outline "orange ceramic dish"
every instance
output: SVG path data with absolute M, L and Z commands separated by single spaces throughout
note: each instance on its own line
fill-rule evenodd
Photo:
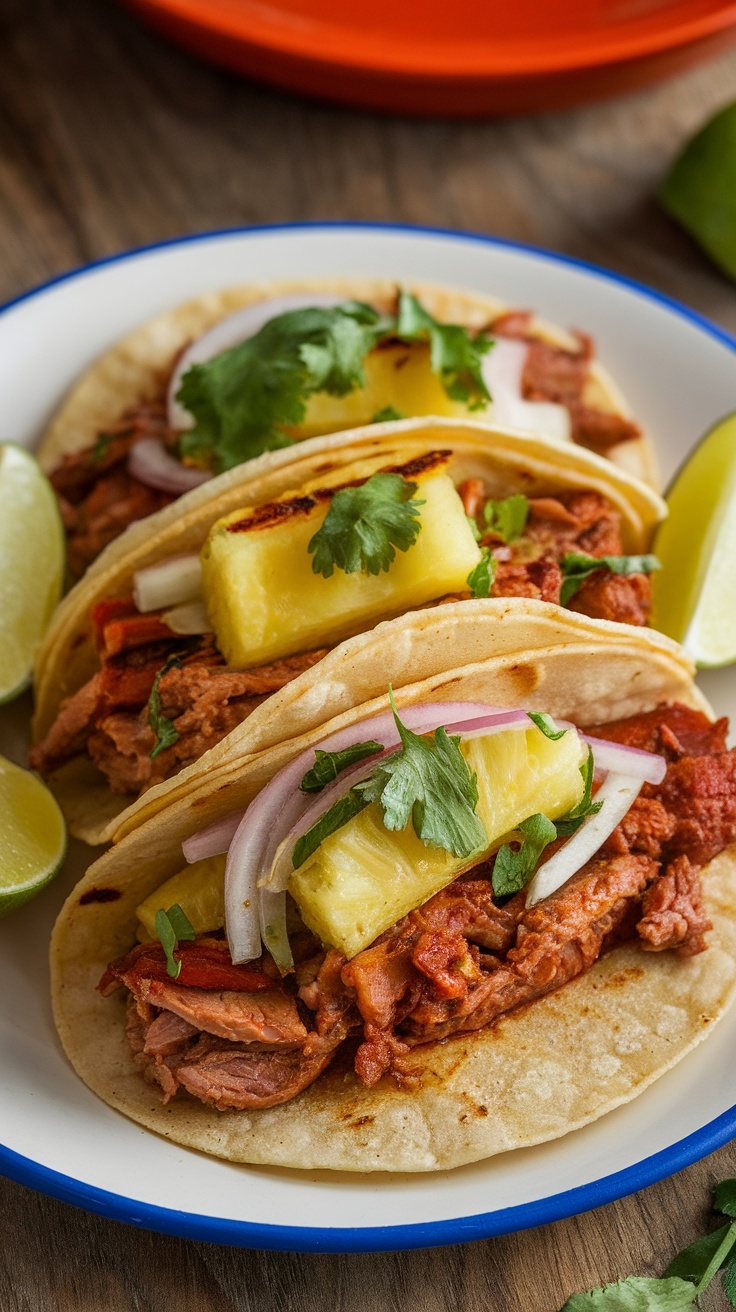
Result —
M 720 0 L 517 0 L 508 6 L 483 0 L 404 0 L 244 0 L 126 0 L 157 29 L 198 54 L 247 75 L 325 99 L 384 110 L 466 116 L 541 110 L 621 93 L 680 70 L 736 39 L 736 2 Z

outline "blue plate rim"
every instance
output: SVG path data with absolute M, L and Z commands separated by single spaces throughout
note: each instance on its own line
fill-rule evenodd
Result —
M 235 1246 L 274 1250 L 335 1253 L 383 1252 L 444 1245 L 493 1237 L 557 1221 L 616 1200 L 659 1181 L 708 1155 L 736 1136 L 736 1104 L 697 1131 L 629 1167 L 582 1186 L 527 1203 L 467 1217 L 383 1227 L 305 1227 L 283 1226 L 204 1216 L 145 1203 L 90 1185 L 40 1164 L 0 1143 L 0 1171 L 10 1179 L 85 1210 L 139 1227 L 177 1236 Z M 647 300 L 659 303 L 736 353 L 736 337 L 681 302 L 634 279 L 583 260 L 531 244 L 476 232 L 389 222 L 318 220 L 225 228 L 171 238 L 109 255 L 58 275 L 0 305 L 0 316 L 64 283 L 85 276 L 102 268 L 172 247 L 234 237 L 268 233 L 342 229 L 407 233 L 419 238 L 440 237 L 455 241 L 471 241 L 524 253 L 585 272 L 628 289 Z

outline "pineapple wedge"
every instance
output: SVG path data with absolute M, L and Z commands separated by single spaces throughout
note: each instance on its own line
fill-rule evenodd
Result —
M 224 882 L 226 857 L 222 855 L 203 859 L 188 866 L 170 878 L 146 898 L 136 909 L 139 922 L 138 938 L 143 942 L 156 939 L 155 916 L 160 909 L 168 910 L 174 904 L 179 904 L 197 934 L 208 932 L 223 927 L 225 922 L 224 907 Z
M 202 550 L 203 594 L 218 646 L 229 664 L 243 668 L 263 664 L 295 653 L 334 644 L 379 622 L 452 592 L 467 590 L 467 577 L 481 556 L 451 478 L 445 472 L 448 453 L 427 453 L 419 470 L 406 475 L 418 484 L 417 498 L 425 502 L 420 511 L 421 532 L 408 551 L 398 551 L 389 570 L 376 575 L 359 572 L 347 574 L 337 569 L 329 579 L 314 573 L 307 545 L 326 517 L 332 486 L 309 486 L 276 504 L 233 513 L 215 523 Z M 334 474 L 334 488 L 369 476 L 381 468 L 380 462 L 365 471 L 349 465 Z
M 484 825 L 489 843 L 484 854 L 461 860 L 442 849 L 427 846 L 417 837 L 411 824 L 402 832 L 389 832 L 383 825 L 381 805 L 375 802 L 324 841 L 291 879 L 288 887 L 308 928 L 350 959 L 411 910 L 419 906 L 464 871 L 507 842 L 520 822 L 541 811 L 553 821 L 568 812 L 582 797 L 583 782 L 580 770 L 588 751 L 573 729 L 554 742 L 533 726 L 525 730 L 512 730 L 460 743 L 464 757 L 477 776 L 479 795 L 477 812 Z
M 449 398 L 439 378 L 431 369 L 429 345 L 421 343 L 408 345 L 393 343 L 371 352 L 365 360 L 366 385 L 342 397 L 333 397 L 323 392 L 310 397 L 304 422 L 293 432 L 303 438 L 368 424 L 381 411 L 390 405 L 404 417 L 432 415 L 463 417 L 470 413 L 468 406 Z

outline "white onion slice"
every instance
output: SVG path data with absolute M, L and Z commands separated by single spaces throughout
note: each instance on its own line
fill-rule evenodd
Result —
M 595 800 L 604 803 L 598 812 L 586 818 L 581 826 L 558 851 L 538 868 L 527 889 L 526 907 L 531 907 L 557 890 L 592 858 L 628 811 L 642 788 L 644 781 L 642 776 L 610 773 L 596 793 Z
M 256 334 L 268 321 L 290 311 L 312 307 L 328 308 L 344 303 L 345 297 L 305 292 L 262 300 L 247 306 L 225 317 L 192 343 L 180 356 L 170 381 L 167 396 L 168 421 L 171 428 L 180 432 L 190 429 L 194 422 L 191 415 L 176 400 L 183 375 L 192 365 L 205 362 Z
M 294 965 L 288 934 L 286 916 L 286 893 L 259 888 L 258 893 L 259 925 L 261 939 L 282 974 L 286 974 Z
M 582 735 L 582 740 L 592 747 L 596 770 L 617 772 L 641 778 L 644 783 L 659 784 L 666 774 L 667 764 L 663 756 L 608 740 Z
M 202 588 L 202 573 L 199 554 L 175 555 L 161 562 L 138 571 L 134 575 L 133 593 L 136 606 L 141 614 L 200 600 Z
M 211 471 L 191 467 L 184 464 L 170 453 L 159 438 L 143 438 L 132 447 L 128 457 L 127 466 L 130 473 L 141 482 L 153 488 L 179 496 L 213 478 Z
M 165 611 L 160 618 L 174 633 L 181 635 L 199 635 L 212 632 L 212 626 L 210 622 L 203 602 L 197 601 L 184 604 Z
M 563 405 L 551 402 L 524 400 L 522 392 L 522 378 L 529 347 L 527 342 L 499 336 L 495 338 L 493 347 L 483 359 L 482 374 L 493 400 L 493 422 L 500 425 L 534 430 L 555 441 L 567 442 L 571 441 L 571 425 L 569 413 Z

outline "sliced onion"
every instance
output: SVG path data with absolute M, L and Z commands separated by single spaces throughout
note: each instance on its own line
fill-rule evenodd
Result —
M 202 592 L 202 573 L 199 554 L 175 555 L 161 562 L 138 571 L 134 575 L 133 594 L 137 609 L 142 613 L 168 608 L 199 600 Z
M 165 611 L 160 618 L 174 633 L 181 635 L 198 635 L 212 632 L 212 626 L 208 618 L 204 603 L 198 601 L 181 605 Z
M 612 741 L 581 735 L 582 740 L 592 748 L 596 770 L 611 771 L 638 777 L 644 782 L 659 784 L 666 774 L 667 764 L 663 756 Z
M 182 850 L 185 860 L 192 865 L 203 858 L 227 854 L 245 812 L 241 810 L 230 814 L 191 836 L 182 843 Z
M 259 908 L 259 892 L 257 888 L 257 870 L 250 858 L 247 831 L 244 835 L 241 823 L 229 847 L 225 870 L 225 900 L 227 936 L 233 963 L 239 964 L 251 961 L 259 957 L 261 952 L 261 938 Z
M 254 336 L 268 321 L 290 311 L 312 307 L 331 307 L 345 302 L 344 297 L 305 292 L 262 300 L 247 306 L 225 317 L 192 343 L 183 353 L 178 361 L 169 384 L 167 403 L 169 426 L 176 431 L 185 431 L 193 426 L 193 417 L 176 400 L 183 375 L 192 365 L 204 362 Z
M 258 892 L 259 924 L 261 939 L 282 974 L 285 974 L 293 968 L 294 963 L 288 936 L 286 916 L 286 893 L 259 888 Z
M 599 849 L 628 811 L 642 788 L 645 779 L 638 775 L 610 773 L 596 793 L 596 800 L 603 803 L 599 811 L 585 819 L 582 825 L 550 859 L 539 866 L 527 889 L 526 907 L 530 907 L 553 893 L 569 880 Z
M 496 337 L 492 348 L 483 359 L 482 374 L 493 400 L 493 420 L 495 424 L 534 430 L 553 440 L 566 442 L 571 440 L 571 425 L 569 413 L 563 405 L 545 401 L 528 401 L 523 398 L 522 387 L 523 373 L 529 349 L 528 342 L 502 337 Z
M 135 444 L 129 453 L 127 465 L 129 472 L 140 481 L 153 488 L 176 495 L 180 495 L 198 486 L 214 477 L 210 471 L 186 466 L 169 452 L 159 438 L 144 438 Z

